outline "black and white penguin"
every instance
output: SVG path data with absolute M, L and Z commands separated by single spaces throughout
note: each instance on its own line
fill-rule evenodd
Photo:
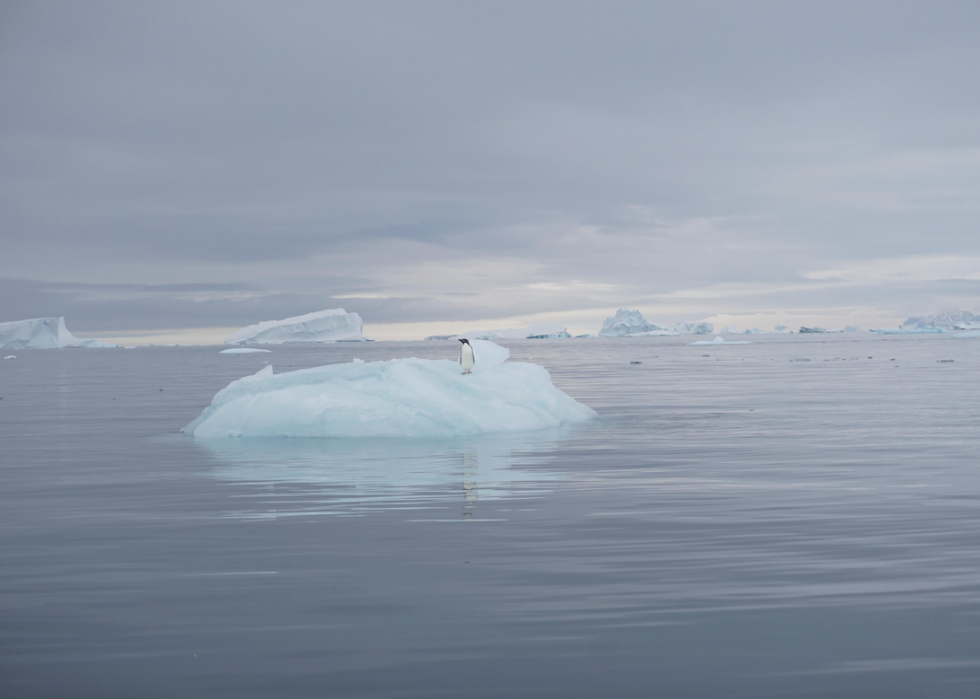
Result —
M 473 348 L 467 339 L 458 339 L 462 343 L 461 348 L 459 361 L 463 370 L 462 374 L 470 374 L 475 363 L 475 356 Z

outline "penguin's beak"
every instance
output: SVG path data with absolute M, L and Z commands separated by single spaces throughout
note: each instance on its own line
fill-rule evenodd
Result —
M 461 339 L 457 340 L 461 343 L 465 343 L 465 340 Z

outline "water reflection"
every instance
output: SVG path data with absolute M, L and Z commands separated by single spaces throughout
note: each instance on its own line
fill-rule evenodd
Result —
M 478 513 L 478 504 L 503 498 L 543 497 L 559 475 L 548 467 L 554 460 L 554 449 L 567 435 L 566 429 L 507 435 L 495 435 L 447 440 L 340 440 L 276 438 L 264 439 L 228 439 L 199 442 L 217 461 L 211 472 L 212 477 L 243 487 L 232 496 L 241 501 L 241 507 L 225 513 L 224 517 L 255 519 L 318 515 L 358 516 L 374 510 L 439 510 L 418 514 L 420 518 L 472 520 L 495 513 Z

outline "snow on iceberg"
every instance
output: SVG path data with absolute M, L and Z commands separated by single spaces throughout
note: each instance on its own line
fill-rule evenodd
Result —
M 75 347 L 116 347 L 94 340 L 83 340 L 74 336 L 68 330 L 65 324 L 64 317 L 49 317 L 0 323 L 0 349 L 54 348 Z
M 225 340 L 225 344 L 277 344 L 303 342 L 369 341 L 362 335 L 363 321 L 357 313 L 348 313 L 342 308 L 321 311 L 277 321 L 266 321 L 243 328 Z
M 221 350 L 218 354 L 242 354 L 263 353 L 267 353 L 271 352 L 271 350 L 256 348 L 228 348 L 230 349 Z
M 713 341 L 702 340 L 688 343 L 690 346 L 707 345 L 713 346 L 720 345 L 740 345 L 751 344 L 751 341 L 727 341 L 720 336 L 716 336 Z
M 965 339 L 980 338 L 980 330 L 974 330 L 972 331 L 960 333 L 953 335 L 953 339 Z
M 233 437 L 389 437 L 436 438 L 548 428 L 590 420 L 596 413 L 556 388 L 544 367 L 525 363 L 505 363 L 510 351 L 488 342 L 472 340 L 477 361 L 472 374 L 463 376 L 457 361 L 408 358 L 374 362 L 338 364 L 278 374 L 269 365 L 256 374 L 233 382 L 219 393 L 197 419 L 184 428 L 184 432 L 203 439 Z

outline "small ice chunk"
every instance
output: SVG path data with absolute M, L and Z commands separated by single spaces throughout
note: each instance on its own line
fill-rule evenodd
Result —
M 12 360 L 18 358 L 14 355 L 9 355 L 4 357 L 5 360 Z
M 244 354 L 263 353 L 267 353 L 271 352 L 270 350 L 257 348 L 231 348 L 220 351 L 219 354 Z

